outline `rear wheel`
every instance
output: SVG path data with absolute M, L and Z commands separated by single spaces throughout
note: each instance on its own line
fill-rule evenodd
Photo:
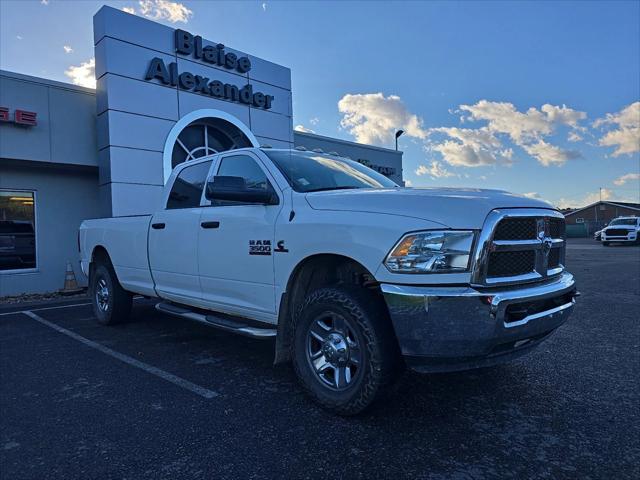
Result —
M 130 314 L 132 306 L 132 295 L 121 287 L 119 283 L 112 265 L 107 261 L 102 261 L 97 263 L 91 277 L 91 297 L 94 313 L 98 322 L 104 325 L 111 325 L 122 322 L 127 320 Z
M 353 287 L 319 289 L 309 295 L 298 311 L 294 324 L 293 361 L 295 370 L 300 382 L 309 395 L 322 406 L 341 415 L 353 415 L 361 412 L 383 393 L 396 377 L 401 361 L 393 330 L 385 313 L 386 309 L 381 300 L 365 289 Z

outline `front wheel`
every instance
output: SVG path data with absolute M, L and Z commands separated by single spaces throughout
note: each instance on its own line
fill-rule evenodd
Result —
M 608 246 L 609 244 L 609 242 L 607 241 L 603 241 L 601 242 L 602 246 Z
M 119 283 L 114 270 L 111 264 L 105 262 L 97 264 L 91 278 L 91 297 L 94 313 L 98 322 L 104 325 L 111 325 L 122 322 L 128 319 L 132 306 L 132 295 L 123 289 Z
M 308 394 L 323 407 L 342 415 L 354 415 L 366 409 L 392 383 L 401 364 L 397 343 L 382 300 L 365 289 L 353 287 L 319 289 L 308 296 L 295 317 L 293 351 L 293 363 L 298 379 Z

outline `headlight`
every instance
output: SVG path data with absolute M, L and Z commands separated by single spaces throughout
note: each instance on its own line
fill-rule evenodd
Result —
M 471 250 L 475 233 L 471 231 L 459 231 L 445 230 L 443 231 L 427 231 L 408 234 L 401 239 L 388 255 L 385 261 L 385 265 L 392 273 L 433 273 L 437 272 L 448 273 L 464 272 L 468 270 Z

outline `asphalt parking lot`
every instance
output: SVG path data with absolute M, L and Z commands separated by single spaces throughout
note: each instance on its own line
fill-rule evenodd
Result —
M 390 397 L 363 416 L 345 419 L 321 411 L 300 392 L 290 367 L 272 367 L 273 343 L 241 337 L 157 313 L 149 302 L 138 300 L 131 323 L 105 328 L 93 322 L 90 305 L 43 305 L 29 309 L 31 315 L 6 308 L 0 316 L 0 479 L 60 479 L 295 478 L 418 478 L 430 479 L 535 478 L 640 478 L 640 347 L 640 247 L 603 247 L 590 240 L 572 240 L 568 249 L 568 269 L 575 274 L 582 295 L 571 320 L 534 353 L 509 365 L 461 373 L 430 375 L 406 373 Z

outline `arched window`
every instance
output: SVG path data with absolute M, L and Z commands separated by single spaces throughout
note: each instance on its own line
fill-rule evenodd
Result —
M 219 118 L 201 118 L 190 123 L 177 135 L 171 156 L 171 164 L 172 168 L 179 164 L 223 151 L 254 146 L 254 144 L 243 131 L 236 125 L 227 120 Z

